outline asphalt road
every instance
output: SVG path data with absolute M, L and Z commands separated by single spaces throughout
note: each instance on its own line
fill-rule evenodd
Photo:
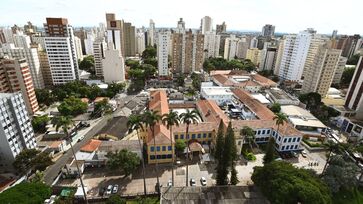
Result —
M 48 167 L 44 173 L 44 181 L 47 185 L 51 185 L 60 172 L 62 167 L 66 164 L 67 160 L 72 157 L 72 152 L 70 149 L 60 157 L 52 166 Z M 83 145 L 84 145 L 94 136 L 106 125 L 108 120 L 108 119 L 113 116 L 105 116 L 93 127 L 84 135 L 84 139 L 73 146 L 75 152 L 78 152 Z

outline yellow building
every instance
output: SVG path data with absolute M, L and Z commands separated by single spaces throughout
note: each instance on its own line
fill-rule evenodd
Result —
M 256 66 L 258 65 L 260 61 L 260 57 L 261 51 L 257 48 L 252 48 L 247 50 L 246 59 L 252 60 L 250 61 L 253 62 Z

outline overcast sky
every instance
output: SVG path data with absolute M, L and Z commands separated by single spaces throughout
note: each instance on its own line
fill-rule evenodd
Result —
M 0 21 L 0 25 L 11 25 L 15 24 L 22 25 L 29 21 L 37 25 L 42 25 L 46 17 L 63 17 L 68 18 L 69 23 L 74 26 L 91 26 L 98 25 L 99 22 L 105 22 L 105 13 L 108 12 L 116 13 L 117 19 L 123 19 L 139 27 L 144 26 L 148 27 L 149 19 L 153 19 L 157 27 L 175 27 L 179 18 L 183 17 L 187 28 L 199 28 L 201 18 L 206 15 L 212 17 L 213 21 L 213 27 L 225 21 L 227 25 L 227 30 L 247 30 L 260 31 L 264 24 L 272 24 L 276 26 L 276 32 L 282 32 L 295 33 L 310 27 L 314 28 L 320 33 L 325 33 L 330 34 L 332 30 L 337 29 L 339 34 L 351 34 L 358 33 L 363 34 L 363 26 L 362 24 L 363 14 L 362 10 L 363 6 L 363 0 L 177 0 L 66 0 L 1 0 Z

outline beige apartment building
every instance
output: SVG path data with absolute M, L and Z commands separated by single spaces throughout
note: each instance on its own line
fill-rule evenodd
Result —
M 252 48 L 247 50 L 246 59 L 252 60 L 250 61 L 252 62 L 257 66 L 259 64 L 260 60 L 261 51 L 257 48 Z
M 12 93 L 21 92 L 27 108 L 29 114 L 33 115 L 39 108 L 34 89 L 33 82 L 31 77 L 30 70 L 29 66 L 25 58 L 21 59 L 10 59 L 9 57 L 5 57 L 0 60 L 0 93 Z
M 124 41 L 125 43 L 125 56 L 129 57 L 137 55 L 136 54 L 136 41 L 135 43 L 136 37 L 136 33 L 135 26 L 131 26 L 133 25 L 130 23 L 125 22 L 123 28 L 123 35 L 125 39 Z
M 305 71 L 305 75 L 303 84 L 301 92 L 304 93 L 315 92 L 319 93 L 323 97 L 325 97 L 332 83 L 338 64 L 340 57 L 342 51 L 337 49 L 333 49 L 326 43 L 321 45 L 317 48 L 315 56 L 310 65 Z
M 124 25 L 124 21 L 122 20 L 116 20 L 116 18 L 115 14 L 111 13 L 106 13 L 107 31 L 107 42 L 108 46 L 111 46 L 111 42 L 113 44 L 114 48 L 115 49 L 120 51 L 123 56 L 125 56 L 125 39 L 123 29 Z

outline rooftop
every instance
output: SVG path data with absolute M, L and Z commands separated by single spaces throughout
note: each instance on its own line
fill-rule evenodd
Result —
M 296 98 L 294 98 L 288 94 L 284 91 L 278 88 L 271 88 L 268 92 L 275 98 L 278 100 L 299 100 Z
M 281 112 L 286 114 L 289 118 L 289 119 L 294 125 L 312 127 L 318 127 L 325 128 L 326 126 L 319 120 L 313 115 L 308 111 L 298 106 L 291 105 L 287 105 L 285 106 L 281 106 Z
M 215 86 L 213 87 L 203 87 L 201 88 L 202 92 L 203 92 L 207 95 L 211 96 L 212 95 L 233 95 L 233 93 L 231 92 L 229 87 L 221 87 Z
M 102 141 L 98 149 L 99 151 L 112 152 L 117 151 L 123 149 L 127 149 L 130 151 L 139 151 L 140 149 L 139 144 L 137 140 L 119 140 L 117 141 Z
M 87 152 L 92 152 L 96 151 L 102 142 L 103 141 L 99 140 L 92 139 L 88 141 L 85 145 L 81 147 L 80 151 Z
M 221 119 L 223 120 L 225 124 L 227 124 L 229 120 L 228 118 L 220 108 L 214 100 L 201 100 L 197 101 L 197 108 L 204 122 L 208 122 L 215 123 L 219 124 L 219 123 Z

